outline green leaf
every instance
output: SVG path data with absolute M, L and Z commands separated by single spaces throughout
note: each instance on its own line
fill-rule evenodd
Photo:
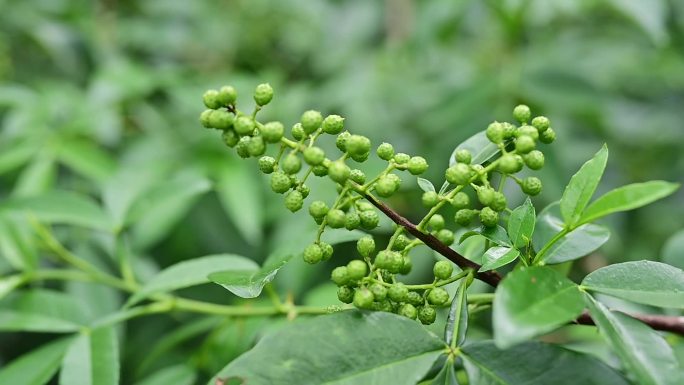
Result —
M 46 332 L 53 332 L 57 333 L 77 331 L 87 325 L 91 316 L 81 303 L 75 298 L 60 292 L 37 289 L 28 291 L 23 292 L 6 300 L 0 309 L 0 330 L 11 331 Z
M 79 335 L 71 344 L 63 360 L 59 378 L 60 385 L 119 385 L 119 356 L 117 335 L 113 327 L 103 327 Z
M 0 277 L 0 301 L 8 294 L 18 287 L 20 287 L 24 282 L 24 277 L 19 274 L 8 276 Z
M 661 255 L 661 259 L 663 262 L 681 269 L 684 269 L 684 258 L 681 256 L 684 255 L 684 230 L 680 230 L 680 231 L 671 236 L 666 242 L 663 248 Z
M 250 270 L 225 270 L 212 273 L 208 276 L 209 280 L 222 286 L 234 294 L 243 298 L 254 298 L 259 296 L 264 286 L 273 280 L 279 269 L 283 267 L 295 254 L 279 250 L 271 254 L 264 263 L 263 267 Z
M 18 212 L 33 216 L 40 221 L 56 224 L 67 224 L 87 227 L 102 230 L 111 230 L 111 221 L 107 214 L 90 198 L 76 193 L 66 191 L 54 190 L 39 196 L 12 198 L 0 203 L 0 213 L 7 212 Z
M 432 381 L 429 385 L 459 385 L 457 380 L 454 363 L 452 360 L 447 360 L 442 368 L 437 375 Z
M 17 331 L 32 332 L 61 333 L 76 332 L 84 326 L 72 322 L 51 317 L 39 314 L 25 313 L 9 310 L 0 310 L 0 331 L 8 331 L 13 332 Z
M 467 232 L 462 235 L 458 243 L 463 243 L 466 239 L 474 235 L 480 235 L 491 241 L 495 244 L 502 246 L 512 246 L 510 239 L 509 239 L 505 229 L 498 225 L 495 227 L 486 227 L 482 226 L 473 230 Z
M 416 322 L 390 313 L 376 312 L 346 311 L 294 323 L 261 339 L 253 349 L 232 362 L 211 379 L 210 385 L 218 380 L 230 378 L 239 379 L 250 385 L 330 384 L 341 385 L 373 384 L 414 385 L 423 377 L 446 348 L 443 342 Z
M 54 156 L 50 151 L 46 153 L 42 153 L 35 157 L 27 167 L 22 170 L 11 194 L 16 197 L 29 196 L 45 193 L 53 187 L 57 174 L 57 167 Z
M 21 356 L 0 368 L 0 384 L 25 385 L 46 385 L 59 369 L 63 356 L 72 340 L 72 338 L 64 338 L 44 345 L 28 353 Z
M 444 335 L 446 343 L 451 346 L 461 346 L 465 340 L 468 323 L 468 308 L 467 297 L 468 279 L 464 278 L 460 282 L 459 286 L 452 301 L 447 318 Z
M 196 383 L 196 374 L 192 369 L 185 365 L 181 364 L 165 368 L 158 371 L 136 384 L 139 385 L 192 385 Z
M 40 143 L 30 140 L 20 140 L 22 141 L 5 142 L 3 146 L 0 150 L 0 174 L 7 172 L 19 167 L 29 161 L 35 154 L 38 150 Z
M 535 225 L 536 214 L 533 206 L 529 197 L 528 197 L 522 205 L 513 210 L 509 218 L 507 227 L 508 231 L 508 235 L 513 245 L 517 248 L 521 248 L 527 245 L 531 240 Z
M 228 254 L 221 254 L 202 257 L 178 263 L 167 268 L 161 271 L 148 282 L 128 300 L 127 305 L 128 307 L 152 295 L 159 293 L 167 292 L 211 282 L 208 277 L 212 273 L 220 271 L 229 271 L 252 274 L 258 270 L 259 266 L 253 261 L 247 258 L 241 256 Z
M 262 190 L 251 169 L 240 163 L 231 163 L 221 159 L 220 165 L 216 171 L 216 191 L 227 215 L 228 215 L 242 235 L 250 244 L 258 244 L 262 238 L 262 225 L 263 217 Z
M 589 274 L 583 281 L 582 286 L 589 290 L 605 294 L 635 302 L 653 306 L 676 308 L 684 309 L 684 271 L 669 265 L 657 262 L 643 260 L 616 264 L 601 268 Z
M 20 271 L 30 271 L 38 268 L 38 243 L 35 239 L 35 234 L 29 223 L 22 216 L 14 215 L 8 215 L 0 218 L 0 252 L 13 268 Z
M 61 162 L 71 169 L 94 181 L 99 183 L 103 182 L 109 178 L 116 167 L 116 163 L 111 156 L 95 143 L 79 139 L 63 139 L 59 144 L 59 149 L 58 156 Z
M 457 146 L 452 153 L 448 163 L 451 166 L 456 163 L 455 158 L 455 154 L 458 150 L 465 149 L 471 152 L 472 158 L 472 164 L 480 164 L 484 163 L 498 154 L 500 150 L 497 145 L 491 142 L 487 137 L 485 131 L 482 131 L 475 134 Z
M 492 247 L 487 250 L 483 256 L 482 265 L 478 271 L 480 272 L 492 270 L 513 262 L 521 253 L 516 249 L 508 247 Z
M 662 181 L 650 181 L 650 182 L 630 184 L 613 190 L 605 194 L 588 206 L 579 220 L 579 223 L 587 223 L 607 215 L 617 212 L 635 209 L 646 205 L 672 194 L 679 188 L 679 184 Z
M 495 342 L 499 348 L 506 348 L 534 337 L 554 330 L 578 317 L 584 308 L 582 296 L 578 286 L 551 268 L 543 267 L 529 267 L 515 270 L 506 276 L 497 288 L 493 306 L 493 321 Z
M 417 183 L 420 188 L 425 192 L 434 192 L 436 191 L 434 185 L 429 180 L 419 177 L 417 179 Z
M 564 192 L 560 204 L 560 210 L 563 218 L 566 225 L 573 226 L 579 219 L 594 193 L 603 174 L 606 164 L 608 156 L 608 150 L 606 144 L 595 154 L 593 158 L 586 162 L 571 179 Z
M 677 385 L 682 383 L 682 372 L 669 345 L 661 336 L 646 325 L 622 313 L 611 311 L 587 294 L 585 300 L 592 318 L 598 327 L 600 332 L 618 356 L 627 370 L 637 379 L 636 383 L 643 385 Z
M 565 349 L 554 345 L 537 342 L 529 342 L 521 344 L 506 350 L 499 350 L 490 340 L 466 345 L 462 350 L 465 365 L 471 384 L 514 385 L 552 385 L 628 385 L 628 382 L 611 368 L 591 356 Z

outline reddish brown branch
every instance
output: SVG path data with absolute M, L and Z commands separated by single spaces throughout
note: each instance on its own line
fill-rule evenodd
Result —
M 666 331 L 679 334 L 684 335 L 684 316 L 668 316 L 644 314 L 633 314 L 627 313 L 629 316 L 639 320 L 657 330 Z M 596 325 L 586 310 L 575 322 L 579 324 L 588 325 Z

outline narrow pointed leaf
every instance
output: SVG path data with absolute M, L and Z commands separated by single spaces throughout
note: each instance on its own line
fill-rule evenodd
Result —
M 587 208 L 579 221 L 581 223 L 587 223 L 616 212 L 631 210 L 644 206 L 672 194 L 679 188 L 679 184 L 662 181 L 650 181 L 650 182 L 630 184 L 613 190 L 600 197 Z
M 0 368 L 0 384 L 43 385 L 48 383 L 55 374 L 59 368 L 63 357 L 73 338 L 64 338 L 44 345 L 34 350 L 19 357 Z
M 605 144 L 594 156 L 594 157 L 585 163 L 576 174 L 572 177 L 563 194 L 560 204 L 560 211 L 566 225 L 574 225 L 579 219 L 594 193 L 603 174 L 606 164 L 608 156 L 608 150 Z
M 445 329 L 445 340 L 448 345 L 453 346 L 460 346 L 465 340 L 468 322 L 467 284 L 467 279 L 463 278 L 460 282 L 459 286 L 453 299 L 451 305 L 447 318 Z
M 429 180 L 422 178 L 418 177 L 417 179 L 417 183 L 420 188 L 425 192 L 434 192 L 436 191 L 434 185 Z
M 483 256 L 482 265 L 478 271 L 480 272 L 492 270 L 500 267 L 510 263 L 517 259 L 520 254 L 520 252 L 516 249 L 508 247 L 493 247 L 488 249 Z
M 188 366 L 182 364 L 165 368 L 158 371 L 136 384 L 137 385 L 191 385 L 196 384 L 196 373 Z
M 113 326 L 94 330 L 80 335 L 71 343 L 66 354 L 63 359 L 59 380 L 59 385 L 119 385 L 119 355 L 117 337 Z
M 449 160 L 449 165 L 451 166 L 456 163 L 455 156 L 456 151 L 463 149 L 470 151 L 472 158 L 472 164 L 481 164 L 496 156 L 500 151 L 497 145 L 491 142 L 487 137 L 485 131 L 481 131 L 468 138 L 454 149 Z
M 456 375 L 455 368 L 453 361 L 447 360 L 442 368 L 437 375 L 432 381 L 429 385 L 459 385 Z
M 481 235 L 495 244 L 502 246 L 512 246 L 510 239 L 509 239 L 505 229 L 502 227 L 497 225 L 496 227 L 486 227 L 482 226 L 473 230 L 467 232 L 462 235 L 458 243 L 463 243 L 465 240 L 474 235 Z
M 536 219 L 535 209 L 531 202 L 529 196 L 524 203 L 524 204 L 514 209 L 509 218 L 507 227 L 508 231 L 508 235 L 513 245 L 518 248 L 521 248 L 525 246 L 531 241 L 534 230 Z

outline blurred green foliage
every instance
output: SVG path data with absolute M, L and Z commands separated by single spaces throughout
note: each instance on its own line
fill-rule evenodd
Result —
M 64 190 L 88 194 L 116 220 L 117 235 L 56 226 L 60 239 L 79 255 L 107 268 L 115 265 L 123 246 L 142 280 L 172 263 L 212 253 L 231 252 L 261 261 L 279 243 L 306 232 L 305 225 L 287 212 L 279 199 L 272 199 L 254 161 L 244 162 L 231 158 L 212 133 L 198 124 L 203 89 L 234 83 L 246 101 L 256 83 L 269 81 L 276 90 L 275 102 L 262 113 L 291 125 L 308 107 L 345 116 L 350 130 L 369 136 L 376 143 L 390 139 L 399 151 L 423 155 L 431 165 L 427 177 L 439 185 L 453 147 L 495 119 L 509 119 L 511 106 L 523 102 L 550 118 L 562 144 L 553 148 L 542 176 L 546 189 L 534 203 L 540 208 L 559 197 L 571 174 L 606 141 L 612 154 L 601 190 L 648 179 L 682 180 L 684 165 L 684 2 L 673 0 L 537 0 L 475 1 L 431 0 L 342 1 L 268 0 L 205 1 L 160 0 L 134 1 L 0 0 L 0 193 L 3 199 L 34 196 Z M 278 324 L 258 319 L 231 321 L 179 316 L 142 318 L 129 324 L 122 349 L 122 383 L 133 383 L 164 367 L 185 362 L 206 379 L 251 345 L 255 336 Z M 580 270 L 592 270 L 596 264 L 646 258 L 657 259 L 665 239 L 684 226 L 684 195 L 676 196 L 635 212 L 617 215 L 611 218 L 612 240 Z M 41 250 L 27 218 L 0 212 L 0 274 L 38 263 Z M 318 304 L 335 303 L 324 266 L 308 267 L 296 260 L 280 273 L 275 286 L 302 301 Z M 113 291 L 72 283 L 65 291 L 80 298 L 93 314 L 106 314 L 124 301 Z M 43 335 L 1 334 L 0 365 L 51 338 Z M 407 180 L 404 193 L 390 204 L 411 219 L 420 216 L 418 184 Z M 207 286 L 187 294 L 230 303 L 224 290 Z M 431 255 L 426 255 L 424 266 L 416 266 L 416 274 L 429 274 Z M 319 287 L 304 300 L 304 289 Z

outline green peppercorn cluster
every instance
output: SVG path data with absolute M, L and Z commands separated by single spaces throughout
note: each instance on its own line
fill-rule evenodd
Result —
M 237 93 L 232 85 L 207 91 L 203 98 L 206 109 L 199 117 L 203 126 L 220 130 L 225 144 L 243 158 L 258 158 L 257 164 L 260 171 L 270 176 L 270 188 L 283 196 L 285 207 L 292 212 L 301 211 L 310 192 L 306 182 L 311 177 L 327 178 L 337 186 L 338 195 L 331 203 L 316 199 L 308 203 L 308 213 L 319 227 L 315 240 L 304 249 L 302 257 L 305 262 L 313 264 L 328 260 L 334 255 L 333 247 L 320 239 L 326 229 L 373 230 L 378 226 L 380 218 L 377 210 L 369 196 L 392 197 L 402 186 L 401 172 L 419 176 L 429 168 L 425 158 L 397 152 L 390 143 L 380 143 L 374 153 L 388 164 L 383 171 L 369 179 L 357 165 L 371 157 L 374 148 L 369 138 L 345 130 L 345 119 L 338 115 L 324 115 L 314 110 L 305 111 L 286 134 L 285 124 L 277 121 L 261 122 L 256 118 L 259 111 L 273 100 L 272 86 L 266 83 L 256 86 L 253 97 L 257 105 L 251 114 L 242 113 L 236 106 Z M 439 211 L 448 203 L 456 209 L 454 219 L 457 225 L 468 226 L 477 218 L 484 227 L 496 227 L 508 210 L 508 202 L 501 190 L 507 179 L 514 180 L 527 195 L 538 195 L 541 191 L 541 180 L 532 176 L 521 178 L 516 175 L 524 169 L 539 170 L 544 166 L 544 155 L 537 147 L 537 143 L 550 143 L 556 138 L 548 119 L 542 116 L 531 119 L 530 108 L 521 104 L 514 109 L 513 116 L 520 124 L 494 122 L 487 127 L 485 135 L 498 149 L 499 154 L 479 163 L 466 148 L 455 151 L 452 165 L 445 171 L 446 187 L 443 192 L 429 191 L 422 196 L 422 203 L 431 209 L 416 228 L 431 234 L 446 246 L 455 243 L 454 231 L 448 228 L 448 222 Z M 409 252 L 423 241 L 410 237 L 402 226 L 397 228 L 385 248 L 377 248 L 375 239 L 368 234 L 357 241 L 358 258 L 332 270 L 331 279 L 338 287 L 339 301 L 364 309 L 392 312 L 429 324 L 436 320 L 436 308 L 448 306 L 450 298 L 443 286 L 473 273 L 468 271 L 455 273 L 453 264 L 447 260 L 434 263 L 434 281 L 423 285 L 407 285 L 399 282 L 398 276 L 408 274 L 413 266 Z M 317 142 L 331 135 L 339 152 L 328 155 Z M 492 184 L 498 180 L 496 189 Z

